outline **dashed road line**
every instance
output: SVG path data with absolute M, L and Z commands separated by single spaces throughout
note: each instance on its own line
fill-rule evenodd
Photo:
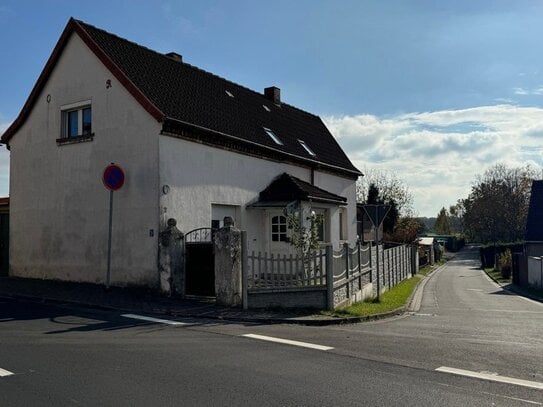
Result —
M 332 347 L 315 344 L 285 339 L 261 335 L 251 334 L 244 334 L 243 337 L 262 340 L 266 341 L 279 343 L 313 349 L 325 351 L 335 349 Z
M 183 325 L 187 325 L 187 323 L 176 321 L 171 320 L 161 319 L 150 317 L 134 314 L 123 314 L 122 317 L 146 321 L 171 325 L 177 325 L 175 326 Z
M 3 377 L 13 375 L 14 373 L 4 369 L 0 368 L 0 377 Z
M 541 382 L 531 381 L 503 376 L 496 374 L 485 372 L 478 372 L 442 366 L 434 370 L 440 372 L 469 377 L 476 378 L 484 380 L 497 382 L 516 385 L 526 387 L 543 390 L 543 383 Z

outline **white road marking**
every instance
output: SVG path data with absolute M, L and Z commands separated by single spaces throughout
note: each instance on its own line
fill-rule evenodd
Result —
M 335 348 L 332 347 L 303 342 L 285 339 L 278 338 L 267 336 L 252 334 L 244 334 L 243 337 L 279 343 L 308 348 L 313 349 L 325 351 L 330 350 Z
M 15 374 L 7 370 L 0 368 L 0 377 L 3 377 L 12 375 Z
M 483 290 L 484 289 L 469 288 L 465 290 L 471 291 L 482 292 Z
M 530 381 L 521 379 L 513 378 L 485 372 L 478 372 L 454 368 L 442 366 L 434 370 L 441 372 L 447 373 L 480 379 L 497 382 L 516 385 L 526 387 L 543 390 L 543 383 L 541 382 Z
M 122 317 L 141 320 L 171 325 L 186 325 L 188 324 L 182 322 L 169 320 L 161 319 L 150 317 L 140 315 L 132 314 L 123 314 Z

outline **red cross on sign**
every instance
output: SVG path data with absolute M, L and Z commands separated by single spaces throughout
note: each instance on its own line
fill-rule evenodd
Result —
M 115 191 L 119 189 L 124 185 L 125 177 L 124 171 L 118 166 L 114 164 L 111 164 L 106 167 L 104 171 L 102 180 L 103 180 L 104 185 L 107 189 L 111 191 Z

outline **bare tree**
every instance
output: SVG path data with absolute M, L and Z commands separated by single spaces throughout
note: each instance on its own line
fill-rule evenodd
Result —
M 357 202 L 366 203 L 371 184 L 378 189 L 380 197 L 385 203 L 394 202 L 400 215 L 407 215 L 412 213 L 413 196 L 404 181 L 399 178 L 394 172 L 384 170 L 372 169 L 364 169 L 365 176 L 360 178 L 357 184 Z

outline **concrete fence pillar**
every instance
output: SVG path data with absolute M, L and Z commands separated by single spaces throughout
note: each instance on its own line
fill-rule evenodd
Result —
M 232 217 L 224 217 L 224 227 L 218 230 L 214 236 L 215 254 L 215 286 L 216 300 L 217 304 L 232 306 L 237 306 L 242 304 L 242 236 L 241 231 L 235 228 Z
M 175 294 L 180 295 L 184 295 L 184 234 L 176 226 L 177 222 L 174 218 L 168 219 L 166 228 L 160 233 L 159 244 L 159 278 L 160 290 L 164 293 L 171 295 Z

